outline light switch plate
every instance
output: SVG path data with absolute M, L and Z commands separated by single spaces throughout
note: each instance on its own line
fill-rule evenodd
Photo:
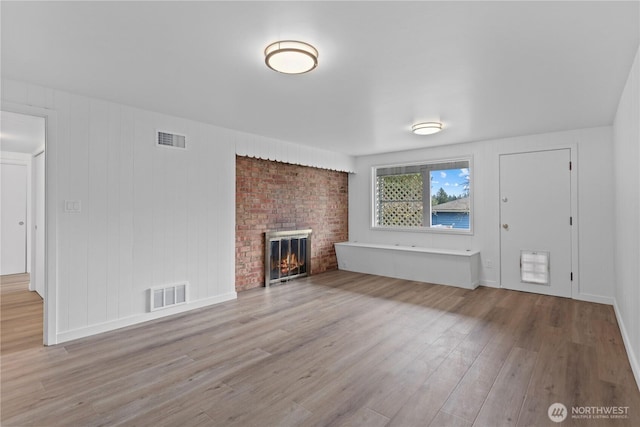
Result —
M 65 200 L 64 203 L 64 212 L 67 213 L 80 213 L 81 211 L 81 201 L 77 200 Z

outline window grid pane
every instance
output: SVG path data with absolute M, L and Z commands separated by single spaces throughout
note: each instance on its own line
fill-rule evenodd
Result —
M 409 174 L 381 176 L 377 177 L 377 225 L 382 226 L 415 227 L 419 227 L 423 225 L 423 214 L 424 208 L 422 196 L 423 192 L 423 179 L 421 173 L 413 173 Z

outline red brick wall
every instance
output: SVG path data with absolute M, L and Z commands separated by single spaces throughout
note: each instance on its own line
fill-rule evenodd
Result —
M 264 231 L 304 229 L 312 229 L 311 275 L 338 268 L 333 243 L 348 240 L 348 174 L 346 173 L 237 156 L 236 165 L 236 290 L 240 291 L 262 286 L 264 282 Z

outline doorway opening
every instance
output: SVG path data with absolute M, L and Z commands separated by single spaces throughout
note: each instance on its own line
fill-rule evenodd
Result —
M 47 125 L 47 116 L 26 114 L 8 109 L 1 109 L 0 160 L 2 202 L 0 206 L 0 221 L 3 235 L 0 251 L 0 277 L 2 296 L 2 352 L 23 350 L 27 346 L 40 345 L 48 340 L 44 334 L 46 323 L 44 308 L 46 301 L 46 273 L 45 156 Z

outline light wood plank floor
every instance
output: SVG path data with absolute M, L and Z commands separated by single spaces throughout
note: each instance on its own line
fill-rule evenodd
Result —
M 18 351 L 43 347 L 43 301 L 37 293 L 28 290 L 29 280 L 29 274 L 19 274 L 0 276 L 0 354 L 6 354 Z
M 633 378 L 611 306 L 483 287 L 473 291 L 339 271 L 319 275 L 267 289 L 242 292 L 237 300 L 81 340 L 46 348 L 34 348 L 2 355 L 2 426 L 49 425 L 79 426 L 118 425 L 153 426 L 294 426 L 472 426 L 530 425 L 623 426 L 640 425 L 640 395 Z M 556 401 L 568 406 L 628 406 L 629 419 L 568 419 L 561 424 L 552 423 L 547 416 L 548 406 Z

